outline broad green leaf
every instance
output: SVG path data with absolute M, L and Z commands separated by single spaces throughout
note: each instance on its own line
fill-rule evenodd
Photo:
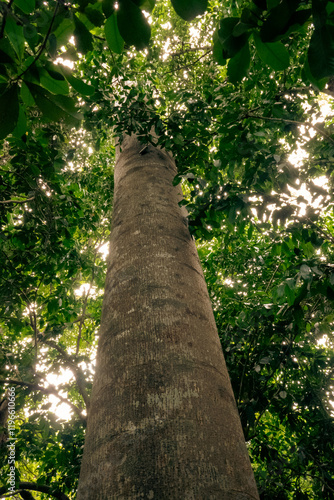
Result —
M 54 95 L 41 87 L 32 83 L 26 82 L 26 84 L 30 91 L 34 99 L 36 104 L 46 118 L 53 121 L 58 121 L 62 119 L 70 125 L 78 125 L 82 118 L 81 114 L 77 112 L 74 101 L 70 97 L 59 95 Z
M 79 20 L 77 16 L 74 16 L 75 31 L 74 29 L 75 42 L 78 52 L 85 54 L 93 49 L 92 39 L 93 39 L 91 34 L 84 24 Z
M 47 70 L 41 68 L 39 69 L 40 81 L 41 85 L 46 89 L 51 92 L 55 94 L 59 94 L 66 95 L 69 93 L 69 88 L 68 84 L 63 75 L 59 73 L 54 71 L 50 74 Z
M 25 111 L 23 106 L 21 105 L 19 108 L 19 113 L 18 120 L 16 126 L 12 132 L 15 137 L 20 138 L 24 135 L 27 129 L 27 121 Z
M 5 30 L 12 45 L 19 59 L 21 60 L 23 56 L 24 50 L 24 44 L 25 40 L 23 32 L 23 28 L 20 24 L 16 24 L 15 20 L 11 17 L 8 17 L 6 20 Z
M 35 0 L 14 0 L 14 4 L 22 10 L 25 14 L 29 14 L 33 12 L 35 8 Z
M 73 76 L 71 70 L 63 66 L 62 71 L 66 79 L 74 89 L 78 92 L 83 95 L 92 96 L 95 92 L 95 88 L 92 86 L 87 84 L 80 79 Z
M 285 32 L 288 28 L 290 19 L 298 6 L 299 2 L 298 0 L 282 0 L 276 7 L 271 10 L 268 17 L 261 28 L 260 32 L 261 38 L 263 42 L 271 42 L 280 34 Z
M 289 55 L 288 51 L 284 45 L 280 42 L 268 43 L 263 43 L 258 33 L 254 32 L 254 38 L 255 46 L 259 56 L 264 63 L 269 65 L 273 69 L 277 71 L 281 71 L 287 69 L 289 65 Z
M 226 64 L 226 60 L 223 55 L 223 47 L 219 39 L 217 30 L 215 31 L 213 35 L 213 56 L 217 63 L 223 66 Z
M 102 10 L 106 18 L 109 18 L 113 13 L 115 9 L 113 3 L 109 0 L 102 0 Z
M 193 19 L 197 16 L 202 14 L 207 10 L 208 0 L 170 0 L 177 14 L 183 19 L 187 21 L 191 21 Z
M 100 2 L 97 3 L 93 5 L 89 4 L 85 9 L 85 14 L 90 22 L 95 26 L 99 26 L 98 27 L 102 25 L 104 21 L 104 17 L 102 13 L 102 10 Z
M 56 36 L 57 42 L 57 46 L 60 47 L 66 44 L 73 33 L 75 29 L 75 25 L 72 19 L 66 18 L 60 23 L 60 24 L 56 30 L 52 33 Z
M 229 58 L 233 57 L 243 48 L 246 43 L 249 35 L 245 33 L 240 36 L 234 36 L 233 33 L 234 29 L 239 22 L 239 18 L 234 17 L 232 18 L 228 18 L 222 19 L 220 23 L 220 27 L 218 31 L 219 40 L 223 47 L 224 53 L 223 52 L 224 57 Z
M 232 58 L 230 60 L 228 64 L 228 68 L 227 73 L 229 78 L 232 83 L 237 83 L 241 81 L 247 74 L 250 63 L 250 55 L 249 46 L 247 42 L 246 45 Z
M 21 89 L 20 93 L 22 101 L 24 102 L 26 106 L 34 106 L 35 103 L 32 95 L 25 82 L 23 81 L 21 85 Z
M 117 14 L 117 22 L 120 33 L 125 42 L 136 47 L 137 50 L 141 50 L 147 46 L 149 42 L 151 34 L 150 26 L 140 8 L 130 0 L 121 0 Z
M 302 72 L 302 77 L 303 81 L 307 84 L 311 83 L 316 89 L 320 90 L 320 91 L 324 89 L 328 81 L 328 77 L 317 80 L 313 75 L 311 72 L 308 60 L 306 59 Z
M 0 97 L 0 139 L 4 139 L 7 135 L 13 131 L 17 123 L 19 115 L 18 88 L 16 83 L 3 93 Z
M 31 49 L 34 50 L 35 47 L 38 43 L 39 39 L 39 35 L 36 28 L 33 24 L 28 24 L 23 26 L 23 34 L 27 43 L 28 43 Z
M 294 302 L 295 298 L 295 294 L 294 290 L 293 290 L 286 284 L 284 288 L 285 298 L 286 296 L 287 301 L 289 306 L 292 306 Z
M 326 25 L 319 29 L 315 29 L 312 35 L 308 52 L 308 61 L 311 73 L 315 79 L 320 80 L 323 78 L 334 75 L 334 27 Z
M 118 27 L 117 18 L 116 13 L 113 13 L 107 20 L 104 27 L 105 36 L 109 47 L 112 51 L 118 54 L 121 54 L 124 46 L 124 41 L 120 34 Z

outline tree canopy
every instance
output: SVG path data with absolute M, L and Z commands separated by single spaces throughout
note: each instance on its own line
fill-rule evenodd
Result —
M 16 498 L 75 498 L 94 363 L 106 267 L 104 248 L 108 240 L 113 194 L 114 142 L 125 133 L 136 133 L 144 146 L 155 140 L 173 154 L 179 170 L 174 182 L 182 185 L 189 214 L 189 228 L 197 244 L 260 493 L 261 499 L 331 499 L 334 492 L 333 372 L 334 230 L 334 137 L 333 132 L 334 2 L 325 0 L 211 0 L 118 0 L 82 0 L 72 1 L 8 0 L 0 3 L 0 255 L 0 344 L 0 416 L 1 496 L 8 493 L 7 405 L 9 388 L 15 387 Z M 72 411 L 64 420 L 51 404 L 50 394 Z

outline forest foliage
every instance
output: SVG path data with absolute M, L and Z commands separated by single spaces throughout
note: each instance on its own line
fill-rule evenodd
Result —
M 105 248 L 110 230 L 113 192 L 114 138 L 134 131 L 145 145 L 157 136 L 159 144 L 173 153 L 179 171 L 174 184 L 181 183 L 189 216 L 189 228 L 197 243 L 261 499 L 331 499 L 334 493 L 333 356 L 334 246 L 334 139 L 332 106 L 334 67 L 334 2 L 323 0 L 209 0 L 118 0 L 82 0 L 72 1 L 9 0 L 0 2 L 0 248 L 1 258 L 0 281 L 0 459 L 2 463 L 0 495 L 8 492 L 7 405 L 8 387 L 16 387 L 16 499 L 75 498 L 92 382 L 106 267 Z M 50 394 L 71 411 L 66 420 L 50 401 Z

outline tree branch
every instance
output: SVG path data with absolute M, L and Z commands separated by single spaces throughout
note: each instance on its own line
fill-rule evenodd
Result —
M 34 195 L 33 197 L 25 199 L 26 200 L 12 200 L 14 199 L 8 200 L 2 200 L 1 199 L 0 204 L 8 204 L 13 203 L 18 204 L 22 204 L 32 200 L 36 197 Z
M 21 73 L 15 78 L 15 81 L 19 80 L 31 67 L 35 64 L 42 54 L 46 46 L 46 44 L 51 33 L 52 27 L 58 11 L 59 5 L 59 0 L 57 0 L 56 4 L 50 24 L 48 30 L 41 46 L 37 52 L 37 53 L 34 59 L 28 67 Z
M 20 381 L 13 379 L 1 379 L 0 384 L 11 384 L 29 388 L 32 392 L 36 390 L 41 392 L 45 394 L 51 394 L 56 396 L 59 400 L 68 405 L 72 408 L 72 409 L 79 417 L 86 424 L 86 417 L 82 413 L 82 409 L 78 407 L 68 400 L 60 395 L 54 387 L 55 386 L 49 386 L 49 388 L 45 388 L 35 383 L 26 382 Z
M 81 369 L 71 358 L 66 351 L 52 340 L 42 340 L 42 343 L 47 345 L 57 350 L 62 356 L 67 365 L 69 366 L 75 377 L 78 389 L 85 403 L 87 410 L 89 407 L 90 402 L 85 385 L 85 377 Z
M 247 117 L 264 120 L 273 121 L 283 122 L 283 123 L 299 125 L 300 126 L 304 126 L 308 128 L 312 128 L 329 141 L 334 144 L 334 139 L 328 134 L 318 126 L 316 124 L 312 124 L 308 122 L 305 122 L 293 120 L 282 118 L 268 117 L 261 115 L 253 115 L 248 113 L 246 116 Z
M 45 493 L 57 499 L 58 500 L 70 500 L 68 496 L 65 494 L 59 491 L 54 491 L 51 486 L 45 485 L 41 485 L 29 482 L 19 482 L 18 487 L 22 490 L 30 490 Z M 0 488 L 0 495 L 2 495 L 8 491 L 8 488 L 9 487 L 5 486 Z

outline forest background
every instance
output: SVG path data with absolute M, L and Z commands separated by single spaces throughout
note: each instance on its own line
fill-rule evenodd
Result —
M 8 470 L 6 390 L 15 386 L 16 433 L 16 499 L 75 498 L 84 438 L 86 414 L 92 382 L 106 266 L 106 252 L 112 211 L 114 139 L 124 132 L 138 134 L 145 148 L 154 129 L 160 144 L 174 155 L 179 172 L 174 182 L 182 185 L 189 217 L 189 227 L 198 248 L 261 499 L 331 499 L 334 493 L 333 372 L 333 325 L 334 275 L 333 178 L 334 144 L 332 107 L 334 66 L 334 2 L 323 0 L 184 1 L 122 0 L 118 2 L 90 0 L 72 1 L 11 0 L 0 2 L 0 217 L 1 223 L 0 318 L 1 328 L 0 379 L 1 387 L 0 414 L 2 498 L 6 498 Z M 50 399 L 50 395 L 71 410 L 66 420 Z

